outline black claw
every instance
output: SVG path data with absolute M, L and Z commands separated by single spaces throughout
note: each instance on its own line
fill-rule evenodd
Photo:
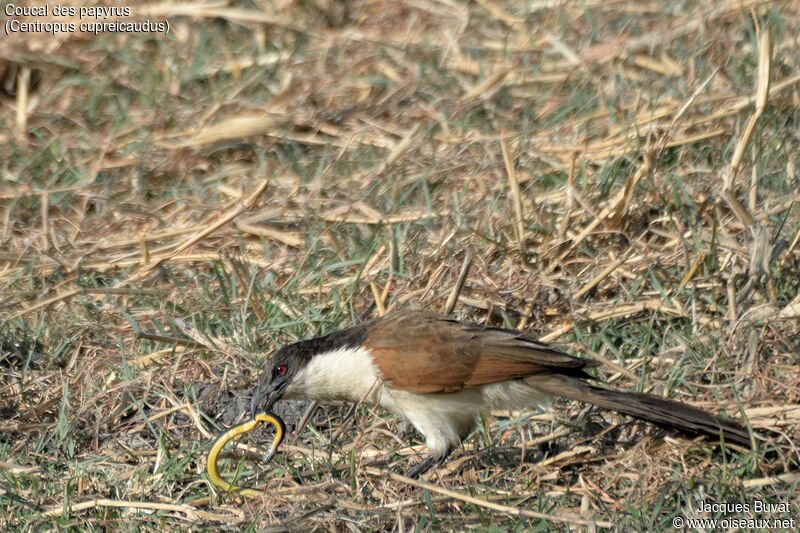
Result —
M 436 460 L 433 456 L 427 456 L 424 460 L 408 470 L 407 477 L 414 479 L 416 479 L 428 471 L 437 466 L 441 462 Z
M 423 474 L 433 469 L 437 468 L 444 463 L 445 463 L 452 450 L 448 450 L 438 459 L 433 456 L 427 456 L 424 460 L 408 471 L 407 477 L 414 479 L 416 479 Z

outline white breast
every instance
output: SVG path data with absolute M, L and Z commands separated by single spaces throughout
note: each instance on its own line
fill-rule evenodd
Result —
M 285 398 L 310 398 L 323 401 L 329 400 L 354 401 L 362 400 L 371 391 L 375 392 L 380 388 L 379 373 L 368 351 L 361 347 L 357 348 L 347 347 L 314 356 L 308 364 L 295 377 L 286 391 Z

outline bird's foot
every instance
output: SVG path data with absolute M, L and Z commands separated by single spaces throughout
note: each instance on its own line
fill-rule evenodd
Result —
M 427 456 L 424 460 L 408 470 L 407 477 L 412 479 L 416 479 L 429 471 L 434 470 L 444 463 L 447 457 L 446 455 L 438 459 L 433 456 Z

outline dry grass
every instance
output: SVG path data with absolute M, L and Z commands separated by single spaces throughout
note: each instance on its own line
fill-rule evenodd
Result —
M 796 3 L 759 1 L 616 2 L 255 0 L 241 3 L 133 5 L 135 18 L 169 19 L 170 34 L 0 38 L 0 344 L 0 528 L 26 530 L 66 527 L 83 530 L 180 528 L 383 530 L 612 528 L 648 531 L 670 529 L 673 516 L 692 516 L 698 499 L 720 502 L 791 501 L 796 519 L 800 422 L 800 235 L 798 157 L 800 150 L 800 11 Z M 520 328 L 605 362 L 599 373 L 615 386 L 671 395 L 702 407 L 747 418 L 752 427 L 773 430 L 773 443 L 754 453 L 727 455 L 622 417 L 561 403 L 549 413 L 493 413 L 448 466 L 416 485 L 400 476 L 418 453 L 417 437 L 390 415 L 362 405 L 347 419 L 347 406 L 321 407 L 266 472 L 253 460 L 237 461 L 241 483 L 266 489 L 263 502 L 215 493 L 202 472 L 211 437 L 236 419 L 264 356 L 279 345 L 361 320 L 370 313 L 414 305 L 432 308 L 469 320 Z M 219 349 L 185 341 L 176 319 L 190 323 Z M 284 413 L 291 424 L 300 417 L 296 407 Z

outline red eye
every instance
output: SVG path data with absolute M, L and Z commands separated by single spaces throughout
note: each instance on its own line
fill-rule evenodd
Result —
M 285 375 L 287 372 L 288 368 L 286 365 L 282 364 L 276 367 L 276 372 L 277 376 L 281 377 Z

